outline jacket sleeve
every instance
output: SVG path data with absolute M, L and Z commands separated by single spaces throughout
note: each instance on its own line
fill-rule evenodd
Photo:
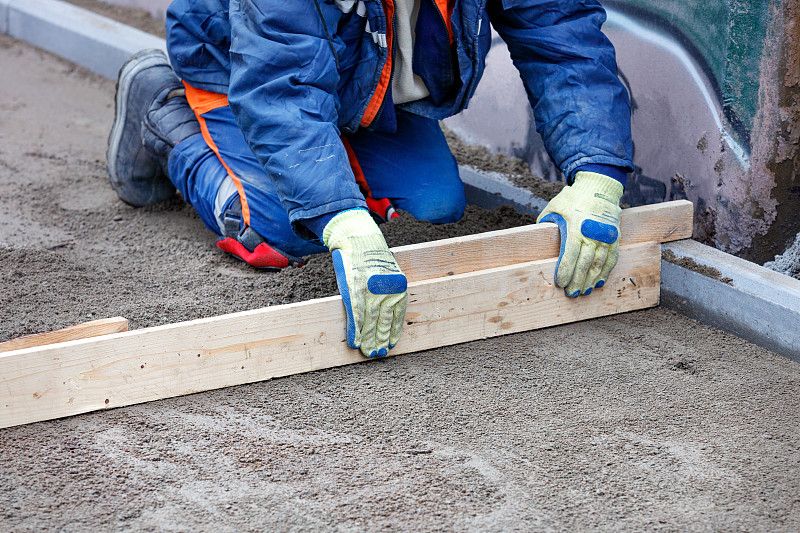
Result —
M 534 112 L 537 128 L 551 157 L 570 181 L 577 168 L 587 164 L 616 166 L 628 170 L 633 170 L 629 96 L 618 77 L 614 47 L 600 29 L 606 18 L 605 11 L 597 0 L 490 0 L 488 10 L 491 22 L 508 46 L 513 61 L 521 76 Z
M 230 107 L 251 149 L 273 183 L 296 232 L 302 237 L 313 238 L 303 229 L 302 220 L 366 205 L 354 178 L 337 124 L 338 114 L 337 84 L 339 80 L 336 55 L 328 31 L 336 28 L 340 11 L 324 2 L 312 0 L 281 1 L 255 0 L 233 0 L 230 4 L 231 36 L 231 75 L 228 96 Z

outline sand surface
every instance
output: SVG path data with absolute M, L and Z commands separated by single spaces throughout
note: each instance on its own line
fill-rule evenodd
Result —
M 777 255 L 773 261 L 767 263 L 763 266 L 800 280 L 800 233 L 783 254 Z
M 128 7 L 120 5 L 114 5 L 98 0 L 64 0 L 69 3 L 90 10 L 117 21 L 122 22 L 128 25 L 162 38 L 166 36 L 165 24 L 163 20 L 159 20 L 143 9 Z
M 487 172 L 496 172 L 504 175 L 516 186 L 530 191 L 537 196 L 546 200 L 550 200 L 562 190 L 566 183 L 558 182 L 548 182 L 533 174 L 530 165 L 521 159 L 497 153 L 493 154 L 485 146 L 471 145 L 466 143 L 444 126 L 445 135 L 452 152 L 460 164 L 471 166 Z
M 800 520 L 800 365 L 664 309 L 656 309 L 82 416 L 0 431 L 0 530 L 133 531 L 308 531 L 453 530 L 466 531 L 593 530 L 798 531 Z M 105 316 L 124 315 L 137 327 L 217 314 L 331 293 L 335 288 L 324 256 L 304 267 L 272 275 L 255 271 L 223 255 L 215 248 L 213 236 L 178 198 L 154 209 L 134 209 L 118 201 L 105 180 L 105 140 L 112 118 L 113 84 L 48 55 L 0 36 L 0 71 L 13 73 L 0 81 L 0 340 Z M 465 225 L 437 228 L 408 219 L 385 227 L 393 243 L 439 237 L 526 222 L 511 213 L 472 210 Z

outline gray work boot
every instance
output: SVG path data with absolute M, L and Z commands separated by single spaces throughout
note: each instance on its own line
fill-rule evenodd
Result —
M 181 141 L 200 132 L 200 126 L 185 97 L 184 87 L 173 71 L 165 54 L 159 50 L 146 50 L 138 53 L 125 63 L 120 71 L 117 85 L 115 118 L 109 137 L 107 156 L 108 173 L 111 185 L 122 201 L 134 206 L 152 205 L 168 199 L 174 195 L 176 189 L 168 178 L 167 161 L 172 148 Z

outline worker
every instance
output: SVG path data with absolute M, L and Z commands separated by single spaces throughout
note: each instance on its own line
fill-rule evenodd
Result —
M 605 283 L 618 257 L 620 199 L 632 161 L 629 97 L 618 79 L 614 48 L 601 31 L 606 14 L 597 0 L 191 0 L 173 0 L 166 14 L 168 60 L 160 51 L 141 51 L 122 67 L 118 81 L 115 119 L 109 139 L 108 167 L 111 184 L 122 200 L 137 207 L 165 201 L 177 190 L 195 208 L 205 225 L 219 235 L 219 248 L 258 268 L 281 268 L 300 263 L 303 256 L 331 250 L 336 279 L 347 313 L 347 341 L 367 357 L 384 356 L 400 339 L 407 298 L 406 281 L 375 222 L 395 217 L 395 207 L 434 224 L 459 221 L 465 206 L 464 189 L 438 121 L 465 109 L 482 75 L 494 28 L 506 43 L 525 86 L 544 145 L 569 183 L 546 207 L 537 221 L 557 223 L 562 236 L 555 282 L 571 297 L 588 294 Z

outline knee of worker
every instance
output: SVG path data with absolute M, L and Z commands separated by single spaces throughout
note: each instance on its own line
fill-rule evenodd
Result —
M 436 180 L 425 184 L 403 199 L 395 199 L 394 203 L 396 207 L 408 212 L 418 220 L 425 220 L 434 223 L 450 223 L 459 221 L 462 217 L 466 206 L 466 199 L 463 184 L 458 176 L 457 166 L 453 164 L 454 171 L 436 176 Z

